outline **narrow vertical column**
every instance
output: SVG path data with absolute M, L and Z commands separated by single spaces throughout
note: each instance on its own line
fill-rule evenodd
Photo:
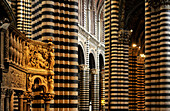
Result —
M 27 100 L 25 98 L 23 101 L 23 111 L 27 111 Z
M 1 105 L 0 103 L 1 106 L 0 111 L 4 111 L 5 110 L 4 107 L 5 103 L 3 102 L 5 102 L 5 98 L 6 90 L 5 88 L 1 88 Z
M 5 111 L 10 111 L 10 103 L 11 91 L 13 90 L 7 89 L 6 92 L 5 105 Z
M 105 73 L 104 69 L 102 69 L 101 74 L 101 98 L 100 96 L 101 100 L 101 107 L 102 111 L 105 111 Z
M 49 111 L 50 109 L 50 101 L 45 101 L 45 111 Z
M 30 107 L 31 101 L 27 101 L 27 111 L 30 111 Z
M 137 109 L 137 61 L 138 51 L 138 47 L 135 46 L 135 47 L 130 48 L 129 51 L 129 92 L 128 90 L 129 94 L 129 110 L 132 111 L 136 111 Z
M 14 92 L 15 91 L 11 90 L 11 94 L 10 101 L 10 111 L 13 111 L 13 104 L 14 100 L 13 102 L 14 96 Z
M 98 99 L 97 96 L 98 92 L 97 94 L 98 89 L 97 91 L 98 86 L 97 85 L 97 80 L 96 82 L 97 78 L 97 71 L 99 70 L 95 69 L 91 69 L 90 74 L 91 72 L 91 92 L 92 106 L 92 111 L 98 111 L 99 109 L 99 102 L 96 100 Z
M 95 68 L 97 68 L 96 73 L 96 102 L 98 103 L 97 106 L 98 111 L 100 108 L 100 102 L 99 91 L 100 87 L 99 89 L 100 85 L 100 79 L 99 81 L 100 75 L 99 62 L 99 52 L 100 54 L 99 50 L 100 44 L 98 44 L 97 49 L 97 55 L 96 59 L 97 63 L 97 67 Z M 97 28 L 97 27 L 96 26 L 96 28 Z
M 90 70 L 89 65 L 89 42 L 90 38 L 89 36 L 86 42 L 86 57 L 85 61 L 86 59 L 85 63 L 87 71 L 86 69 L 85 74 L 87 79 L 86 80 L 87 86 L 86 84 L 87 92 L 88 90 L 86 97 L 87 95 L 88 101 L 89 102 L 89 98 L 90 100 L 89 95 L 90 95 L 89 92 L 90 88 L 89 85 L 89 81 L 90 77 L 89 74 Z M 88 109 L 89 111 L 89 105 L 90 103 L 88 103 Z
M 27 103 L 24 103 L 24 108 L 23 106 L 24 110 L 25 111 L 26 108 L 26 111 L 30 111 L 30 105 L 33 97 L 32 96 L 31 92 L 26 92 L 24 95 L 24 101 L 22 101 Z
M 80 75 L 80 111 L 88 111 L 89 109 L 89 83 L 86 83 L 89 81 L 87 81 L 89 78 L 88 79 L 86 75 L 87 67 L 86 65 L 79 65 Z
M 9 30 L 7 30 L 5 34 L 4 43 L 4 56 L 5 62 L 8 62 L 9 60 Z M 2 54 L 2 53 L 1 52 L 1 54 Z
M 137 103 L 138 109 L 136 110 L 141 111 L 145 111 L 145 69 L 144 65 L 145 61 L 145 55 L 141 54 L 142 55 L 138 56 L 137 65 Z
M 160 1 L 162 5 L 160 7 L 160 31 L 159 29 L 160 33 L 160 59 L 159 57 L 160 64 L 158 64 L 158 67 L 160 67 L 160 70 L 156 71 L 161 73 L 159 74 L 160 78 L 159 83 L 159 88 L 158 90 L 160 94 L 158 95 L 161 95 L 159 99 L 159 105 L 153 106 L 157 108 L 158 106 L 160 107 L 160 111 L 169 111 L 170 109 L 170 90 L 169 92 L 170 84 L 170 76 L 169 74 L 170 70 L 169 66 L 170 56 L 170 45 L 169 47 L 170 41 L 170 32 L 169 34 L 170 26 L 170 1 L 168 0 L 160 0 Z
M 23 92 L 21 91 L 17 91 L 16 93 L 18 96 L 18 109 L 19 111 L 23 111 Z
M 151 56 L 150 58 L 151 52 L 151 37 L 150 39 L 151 35 L 151 9 L 150 9 L 148 1 L 150 0 L 145 0 L 145 53 L 146 57 L 145 64 L 145 100 L 150 100 L 151 96 L 150 98 L 151 93 L 150 95 L 151 91 L 150 90 L 150 84 L 151 70 L 150 65 L 151 67 L 150 61 L 151 63 Z M 145 111 L 149 111 L 151 110 L 150 107 L 151 103 L 150 105 L 150 101 L 146 101 L 145 104 Z
M 41 96 L 44 100 L 45 106 L 45 111 L 50 111 L 50 103 L 52 102 L 50 102 L 54 97 L 54 95 L 49 93 L 41 93 L 40 97 Z
M 3 69 L 4 67 L 4 44 L 5 30 L 4 29 L 0 29 L 0 69 Z

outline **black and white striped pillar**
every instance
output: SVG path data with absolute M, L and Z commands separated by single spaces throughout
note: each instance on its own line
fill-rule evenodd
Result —
M 170 13 L 170 4 L 169 0 L 156 0 L 158 1 L 150 0 L 145 0 L 145 51 L 146 56 L 145 63 L 145 74 L 146 72 L 145 81 L 145 111 L 158 110 L 162 111 L 160 110 L 166 111 L 170 110 L 170 104 L 169 99 L 170 101 L 169 84 L 170 81 L 169 76 L 170 78 L 169 73 L 170 72 L 169 65 L 170 58 L 169 57 L 169 52 L 170 37 L 169 33 Z

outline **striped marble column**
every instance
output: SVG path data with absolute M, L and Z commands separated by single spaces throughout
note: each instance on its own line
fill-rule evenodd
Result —
M 101 88 L 100 93 L 101 91 L 101 96 L 100 99 L 101 97 L 101 101 L 100 104 L 101 102 L 101 107 L 102 111 L 105 111 L 105 73 L 104 69 L 102 69 L 101 74 L 101 80 L 100 78 L 101 82 Z
M 53 39 L 54 35 L 55 27 L 55 17 L 54 10 L 55 12 L 55 7 L 54 5 L 55 1 L 50 0 L 52 1 L 46 0 L 42 0 L 41 4 L 42 6 L 42 11 L 41 9 L 42 14 L 42 18 L 40 19 L 42 19 L 41 28 L 40 26 L 42 33 L 41 31 L 42 37 L 42 41 L 44 42 L 48 42 L 48 39 Z M 68 18 L 66 17 L 62 19 L 65 19 L 62 21 L 67 21 L 65 18 Z M 64 14 L 64 9 L 63 12 Z M 64 5 L 64 3 L 62 4 Z M 64 7 L 66 6 L 62 6 Z M 66 12 L 65 14 L 67 14 Z
M 65 1 L 55 1 L 55 14 L 54 12 L 55 18 L 55 28 L 54 26 L 55 31 L 54 38 L 56 62 L 55 69 L 55 78 L 54 80 L 55 84 L 54 89 L 55 93 L 54 104 L 51 106 L 56 110 L 62 110 L 77 111 L 78 109 L 78 90 L 77 92 L 78 84 L 78 40 L 78 36 L 77 38 L 78 32 L 78 8 L 78 4 L 77 0 L 69 0 Z
M 128 109 L 128 44 L 123 41 L 119 41 L 118 37 L 119 25 L 119 0 L 105 0 L 105 70 L 106 94 L 106 109 L 107 111 L 116 110 L 122 110 L 127 111 Z
M 99 111 L 99 103 L 98 98 L 99 100 L 97 93 L 98 95 L 99 84 L 97 84 L 97 75 L 98 77 L 97 72 L 99 70 L 95 69 L 91 69 L 90 71 L 91 77 L 91 92 L 92 106 L 92 111 Z
M 137 72 L 137 59 L 138 53 L 139 51 L 137 46 L 135 47 L 131 47 L 129 50 L 129 111 L 136 111 L 138 106 L 137 105 L 137 75 L 138 77 Z
M 32 5 L 30 6 L 32 6 L 31 10 L 32 16 L 31 14 L 32 22 L 32 39 L 37 40 L 41 40 L 42 38 L 42 18 L 43 20 L 42 15 L 42 2 L 39 0 L 32 0 Z
M 17 5 L 16 13 L 17 15 L 16 14 L 17 18 L 17 28 L 22 32 L 26 34 L 26 37 L 30 38 L 31 36 L 31 4 L 30 0 L 18 0 L 16 5 Z
M 145 111 L 145 65 L 144 67 L 145 63 L 145 56 L 141 54 L 142 55 L 138 56 L 137 63 L 137 108 L 138 106 L 137 111 Z
M 80 90 L 79 88 L 80 92 L 80 109 L 78 110 L 83 111 L 89 111 L 89 75 L 87 74 L 90 74 L 85 72 L 89 71 L 87 66 L 85 65 L 79 65 L 80 75 Z
M 146 106 L 145 110 L 147 111 L 154 110 L 161 110 L 166 111 L 170 110 L 170 104 L 169 99 L 170 101 L 169 84 L 170 81 L 169 76 L 169 60 L 170 62 L 169 53 L 169 43 L 170 45 L 169 39 L 170 35 L 169 34 L 170 11 L 170 4 L 169 0 L 162 0 L 156 1 L 150 0 L 146 0 L 145 3 L 145 30 L 146 30 L 145 35 L 145 45 L 146 61 L 145 59 L 146 64 L 146 68 L 145 73 L 146 73 L 145 80 L 146 78 L 145 85 L 146 83 L 145 92 L 146 96 L 145 98 L 146 102 Z

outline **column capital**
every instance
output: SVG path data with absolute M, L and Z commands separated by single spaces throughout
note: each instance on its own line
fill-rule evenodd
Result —
M 9 97 L 13 94 L 14 90 L 11 89 L 7 89 L 6 92 L 7 97 Z
M 91 74 L 97 74 L 98 69 L 90 69 Z
M 88 65 L 83 64 L 79 65 L 79 67 L 80 71 L 84 70 L 88 70 L 88 68 L 89 70 Z
M 6 90 L 8 89 L 4 88 L 1 88 L 1 95 L 6 95 Z
M 27 100 L 27 102 L 31 102 L 33 99 L 32 92 L 25 92 L 24 95 L 24 100 Z
M 24 92 L 22 91 L 15 91 L 17 95 L 19 98 L 23 98 L 23 96 Z
M 40 93 L 40 95 L 46 103 L 52 101 L 50 100 L 54 99 L 54 94 L 46 93 Z

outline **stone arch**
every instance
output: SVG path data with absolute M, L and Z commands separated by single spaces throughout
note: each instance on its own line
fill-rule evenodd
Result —
M 104 67 L 104 58 L 102 54 L 99 54 L 99 66 L 100 72 Z
M 78 60 L 79 66 L 81 64 L 85 64 L 85 62 L 84 51 L 81 45 L 78 45 Z
M 46 78 L 43 77 L 39 75 L 36 75 L 32 77 L 29 77 L 29 83 L 28 83 L 30 87 L 31 88 L 30 89 L 28 89 L 29 92 L 30 90 L 31 89 L 31 91 L 33 87 L 31 86 L 34 86 L 36 81 L 38 80 L 38 84 L 39 86 L 43 86 L 45 94 L 46 93 L 48 92 L 48 85 L 47 87 L 48 82 L 47 82 Z
M 89 56 L 89 68 L 91 69 L 95 69 L 96 68 L 95 57 L 93 53 L 90 53 Z

